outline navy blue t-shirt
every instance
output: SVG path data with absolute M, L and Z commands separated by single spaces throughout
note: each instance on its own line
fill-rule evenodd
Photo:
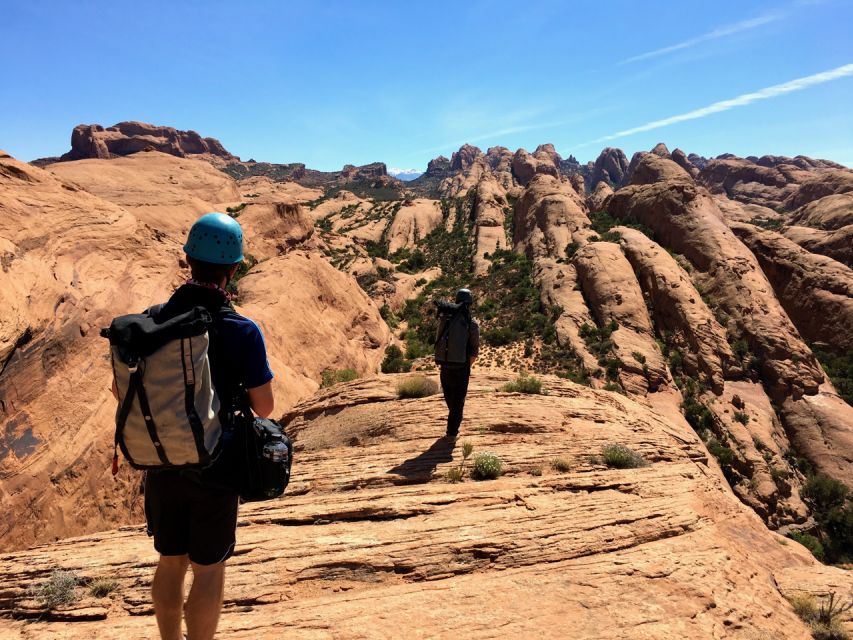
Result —
M 225 393 L 226 379 L 242 384 L 247 390 L 266 384 L 275 377 L 269 366 L 263 333 L 255 322 L 230 309 L 224 315 L 216 312 L 226 304 L 222 292 L 193 284 L 185 284 L 177 290 L 166 304 L 154 314 L 157 316 L 172 317 L 189 310 L 195 306 L 204 306 L 213 313 L 216 336 L 215 340 L 221 349 L 211 348 L 209 355 L 211 363 L 211 373 L 214 385 L 219 393 Z

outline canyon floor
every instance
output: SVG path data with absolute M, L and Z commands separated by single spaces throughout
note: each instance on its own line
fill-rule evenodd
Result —
M 542 396 L 499 391 L 515 374 L 475 368 L 461 437 L 455 446 L 440 438 L 446 413 L 441 395 L 399 401 L 395 386 L 405 375 L 373 377 L 334 386 L 297 405 L 286 418 L 297 444 L 293 482 L 282 499 L 241 507 L 237 555 L 229 562 L 224 610 L 219 635 L 224 638 L 452 638 L 540 637 L 545 638 L 809 638 L 811 634 L 795 614 L 785 596 L 853 592 L 853 574 L 819 564 L 802 546 L 768 530 L 756 514 L 733 495 L 715 462 L 692 430 L 626 397 L 546 376 Z M 0 557 L 0 637 L 25 639 L 151 638 L 156 633 L 148 591 L 156 556 L 141 525 L 69 539 Z M 73 571 L 81 580 L 78 601 L 45 613 L 28 589 L 58 569 Z M 469 459 L 462 483 L 449 483 L 447 471 L 461 464 L 461 443 L 470 442 L 475 452 L 494 452 L 504 461 L 505 473 L 495 481 L 472 481 Z M 630 447 L 650 464 L 636 469 L 610 469 L 602 460 L 601 449 L 612 442 Z M 110 594 L 92 597 L 86 584 L 99 578 L 114 581 Z M 567 471 L 557 471 L 556 459 L 568 464 Z

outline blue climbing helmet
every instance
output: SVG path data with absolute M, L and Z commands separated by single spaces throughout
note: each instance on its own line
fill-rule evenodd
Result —
M 239 263 L 244 259 L 243 252 L 243 234 L 239 223 L 234 219 L 226 214 L 213 212 L 206 214 L 197 220 L 191 228 L 184 249 L 185 253 L 190 257 L 208 263 L 227 265 Z

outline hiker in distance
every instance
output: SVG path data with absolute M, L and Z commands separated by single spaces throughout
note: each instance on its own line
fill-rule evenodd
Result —
M 473 295 L 469 289 L 463 288 L 456 293 L 455 303 L 440 300 L 436 302 L 439 321 L 436 338 L 435 351 L 435 360 L 440 369 L 440 379 L 444 398 L 448 408 L 446 439 L 456 440 L 463 417 L 463 411 L 469 383 L 471 368 L 479 353 L 479 325 L 471 315 L 470 308 L 473 302 Z
M 227 480 L 234 471 L 226 465 L 229 438 L 236 439 L 238 419 L 253 413 L 264 419 L 273 412 L 274 400 L 264 338 L 257 324 L 234 311 L 226 288 L 243 259 L 243 235 L 239 222 L 222 213 L 209 213 L 195 221 L 184 248 L 192 277 L 165 302 L 139 314 L 116 318 L 108 331 L 113 353 L 114 391 L 118 400 L 116 443 L 133 467 L 147 469 L 144 498 L 148 531 L 160 556 L 152 584 L 152 600 L 162 640 L 183 640 L 182 618 L 186 620 L 187 640 L 211 640 L 215 634 L 223 602 L 225 562 L 234 552 L 239 493 Z M 192 586 L 185 604 L 184 587 L 188 566 L 193 572 Z M 117 471 L 117 453 L 112 467 Z

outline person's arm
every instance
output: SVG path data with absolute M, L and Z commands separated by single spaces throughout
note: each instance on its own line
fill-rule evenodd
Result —
M 266 418 L 270 416 L 274 409 L 274 398 L 271 381 L 260 386 L 248 389 L 249 400 L 252 411 L 259 417 Z
M 266 418 L 272 414 L 275 404 L 273 391 L 271 382 L 274 376 L 269 366 L 264 338 L 259 326 L 251 321 L 242 346 L 243 358 L 243 370 L 242 381 L 248 393 L 249 404 L 254 414 L 259 417 Z

